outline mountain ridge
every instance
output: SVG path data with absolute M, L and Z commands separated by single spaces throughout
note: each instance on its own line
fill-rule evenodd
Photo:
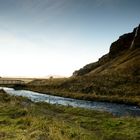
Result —
M 140 47 L 140 24 L 138 27 L 134 28 L 133 32 L 125 34 L 119 37 L 119 39 L 111 44 L 110 49 L 108 54 L 106 54 L 100 58 L 99 59 L 97 62 L 91 63 L 86 65 L 82 68 L 78 70 L 73 73 L 73 76 L 81 76 L 86 74 L 98 68 L 102 65 L 104 65 L 104 64 L 117 58 L 117 57 L 126 53 L 130 53 L 134 51 L 135 49 L 139 49 Z

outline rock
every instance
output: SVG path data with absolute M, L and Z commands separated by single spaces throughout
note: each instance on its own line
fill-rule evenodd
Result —
M 135 34 L 134 39 L 131 45 L 132 50 L 133 49 L 138 48 L 140 48 L 140 24 L 135 30 Z
M 101 66 L 106 64 L 107 63 L 109 64 L 107 65 L 111 65 L 107 62 L 110 62 L 117 57 L 121 55 L 122 52 L 126 52 L 127 50 L 131 50 L 131 49 L 133 50 L 137 48 L 140 48 L 140 24 L 138 27 L 134 28 L 134 30 L 130 33 L 125 34 L 119 37 L 119 39 L 111 44 L 109 53 L 101 57 L 97 62 L 91 63 L 85 66 L 79 70 L 75 71 L 73 74 L 73 76 L 81 76 L 89 73 L 95 69 L 99 68 Z
M 119 53 L 130 48 L 132 42 L 134 38 L 135 32 L 134 30 L 132 33 L 125 34 L 119 37 L 119 39 L 111 44 L 111 45 L 109 53 L 109 57 L 112 58 L 116 57 Z

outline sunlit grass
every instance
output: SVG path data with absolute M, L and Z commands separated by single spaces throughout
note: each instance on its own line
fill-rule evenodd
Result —
M 117 139 L 122 140 L 140 140 L 140 118 L 130 118 L 132 117 L 119 118 L 115 117 L 108 113 L 88 110 L 77 108 L 67 107 L 55 105 L 51 105 L 46 103 L 34 103 L 27 99 L 22 97 L 18 97 L 10 96 L 4 93 L 0 93 L 0 139 L 5 140 L 17 140 L 21 139 L 25 140 L 29 139 L 34 140 L 40 139 L 41 140 L 113 140 Z

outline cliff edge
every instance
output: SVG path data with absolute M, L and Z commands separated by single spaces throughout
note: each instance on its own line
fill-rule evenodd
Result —
M 119 39 L 111 44 L 109 53 L 100 58 L 97 62 L 89 64 L 78 70 L 73 73 L 73 76 L 82 76 L 88 74 L 97 74 L 102 73 L 100 74 L 111 72 L 115 72 L 126 73 L 133 74 L 131 73 L 139 74 L 140 62 L 140 25 L 134 29 L 133 32 L 125 34 L 119 37 Z M 137 68 L 137 73 L 136 71 Z

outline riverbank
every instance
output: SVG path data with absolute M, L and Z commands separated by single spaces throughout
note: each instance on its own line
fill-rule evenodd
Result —
M 139 140 L 140 136 L 139 125 L 140 127 L 140 118 L 124 117 L 119 118 L 105 112 L 101 113 L 102 112 L 88 110 L 77 108 L 68 107 L 52 105 L 45 103 L 33 103 L 27 98 L 11 96 L 5 93 L 0 93 L 0 125 L 1 123 L 0 132 L 0 139 L 6 140 L 11 139 L 9 140 L 20 139 L 30 139 L 35 140 L 33 139 L 56 140 L 72 140 L 70 139 L 77 140 L 109 140 L 114 139 L 124 140 L 122 139 L 133 140 L 131 139 Z
M 45 94 L 53 95 L 58 96 L 69 98 L 84 100 L 93 101 L 109 102 L 114 103 L 119 103 L 131 105 L 136 105 L 140 106 L 140 100 L 139 96 L 127 96 L 111 95 L 98 95 L 94 93 L 90 94 L 81 93 L 75 92 L 71 92 L 63 89 L 59 89 L 50 87 L 49 88 L 45 86 L 36 86 L 38 85 L 34 86 L 26 85 L 24 86 L 14 86 L 15 89 L 24 89 L 33 91 Z
M 6 93 L 10 95 L 26 97 L 32 101 L 35 102 L 45 102 L 51 104 L 62 105 L 67 107 L 68 106 L 75 107 L 73 108 L 77 107 L 85 109 L 95 110 L 104 112 L 105 111 L 110 113 L 116 116 L 122 117 L 125 116 L 139 117 L 140 115 L 140 107 L 139 107 L 135 105 L 130 105 L 114 103 L 94 101 L 78 100 L 79 99 L 65 98 L 63 97 L 50 95 L 38 93 L 39 92 L 35 92 L 28 90 L 15 90 L 12 88 L 3 88 Z

